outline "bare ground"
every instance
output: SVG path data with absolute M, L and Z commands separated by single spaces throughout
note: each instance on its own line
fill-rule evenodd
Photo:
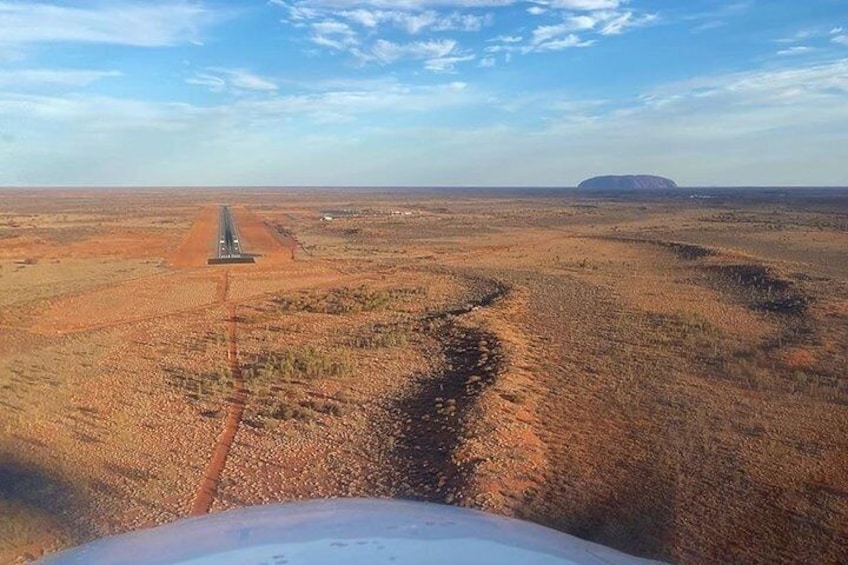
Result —
M 19 561 L 100 536 L 164 522 L 189 514 L 267 502 L 331 496 L 404 497 L 469 506 L 522 517 L 640 555 L 682 562 L 842 562 L 848 560 L 848 444 L 848 378 L 844 370 L 848 340 L 848 200 L 843 193 L 805 193 L 787 202 L 764 193 L 718 194 L 715 200 L 467 192 L 391 195 L 261 192 L 116 195 L 105 210 L 96 193 L 64 192 L 51 203 L 13 192 L 0 219 L 0 293 L 6 306 L 0 319 L 0 386 L 4 390 L 0 432 L 0 513 L 0 561 Z M 258 255 L 255 266 L 206 267 L 218 202 L 232 202 L 246 250 Z M 318 220 L 328 210 L 336 214 L 332 223 Z M 244 404 L 232 392 L 243 385 Z

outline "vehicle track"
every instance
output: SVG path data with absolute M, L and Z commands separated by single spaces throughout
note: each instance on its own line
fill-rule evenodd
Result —
M 236 434 L 239 428 L 245 407 L 246 394 L 238 360 L 237 333 L 237 311 L 235 303 L 229 306 L 229 318 L 228 322 L 229 330 L 228 360 L 233 382 L 233 391 L 228 400 L 227 415 L 225 419 L 222 431 L 214 448 L 198 488 L 189 514 L 194 517 L 208 513 L 214 501 L 220 479 Z
M 229 270 L 225 270 L 221 278 L 218 282 L 216 286 L 216 303 L 222 303 L 226 302 L 228 296 L 230 283 L 229 276 Z

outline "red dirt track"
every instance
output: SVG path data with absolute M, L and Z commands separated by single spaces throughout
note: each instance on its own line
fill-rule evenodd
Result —
M 205 470 L 191 507 L 190 516 L 207 514 L 214 501 L 219 482 L 244 411 L 246 395 L 238 362 L 236 305 L 231 303 L 229 311 L 229 336 L 228 361 L 233 380 L 233 391 L 229 401 L 223 428 Z M 232 210 L 237 227 L 245 249 L 249 253 L 258 255 L 263 263 L 274 264 L 291 261 L 293 252 L 291 248 L 283 246 L 261 218 L 243 206 L 235 206 Z M 180 246 L 172 256 L 169 264 L 174 267 L 183 268 L 207 266 L 207 259 L 213 255 L 219 219 L 217 206 L 205 206 Z M 230 284 L 229 271 L 225 271 L 216 285 L 216 303 L 227 302 Z
M 240 424 L 245 405 L 245 393 L 243 381 L 238 361 L 237 340 L 237 328 L 236 305 L 232 304 L 229 310 L 229 336 L 228 359 L 233 381 L 233 392 L 228 404 L 227 416 L 224 422 L 224 427 L 208 463 L 191 508 L 190 515 L 195 516 L 207 514 L 214 500 L 220 478 L 226 464 L 227 458 Z

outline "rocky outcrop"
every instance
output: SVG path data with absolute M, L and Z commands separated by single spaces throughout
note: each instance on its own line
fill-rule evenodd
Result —
M 607 176 L 599 176 L 588 179 L 582 182 L 578 185 L 578 189 L 615 190 L 643 190 L 672 189 L 677 188 L 677 184 L 670 179 L 658 176 L 648 175 L 622 175 L 620 176 L 611 175 Z

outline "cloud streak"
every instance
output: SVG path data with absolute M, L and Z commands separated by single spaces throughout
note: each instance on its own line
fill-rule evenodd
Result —
M 309 40 L 318 47 L 348 53 L 363 65 L 374 62 L 384 65 L 408 59 L 423 61 L 424 69 L 436 72 L 454 72 L 459 65 L 477 60 L 486 61 L 478 66 L 489 68 L 494 67 L 492 55 L 496 53 L 515 54 L 543 53 L 594 45 L 600 38 L 621 34 L 630 29 L 651 25 L 657 21 L 657 16 L 627 8 L 628 0 L 535 0 L 531 3 L 514 0 L 408 0 L 397 2 L 366 0 L 355 2 L 336 0 L 272 0 L 272 3 L 286 9 L 288 23 L 296 28 L 310 26 L 314 30 Z M 487 41 L 495 45 L 470 45 L 474 41 L 464 42 L 456 35 L 482 32 L 496 23 L 504 24 L 495 11 L 506 8 L 515 8 L 530 4 L 528 11 L 538 16 L 539 22 L 528 35 L 524 25 L 518 26 L 513 33 L 501 34 Z M 398 40 L 386 37 L 398 30 L 416 38 L 407 43 L 406 56 L 386 57 L 387 44 L 402 45 Z M 419 47 L 448 41 L 456 45 L 451 53 L 430 57 L 420 57 Z
M 151 2 L 85 3 L 81 6 L 35 2 L 2 2 L 0 4 L 0 45 L 28 45 L 40 43 L 83 43 L 125 45 L 141 47 L 158 47 L 171 46 L 200 40 L 202 30 L 215 21 L 216 15 L 199 4 L 181 1 L 169 2 L 155 1 Z
M 778 184 L 827 183 L 830 172 L 843 166 L 839 141 L 848 123 L 848 59 L 821 64 L 706 76 L 647 89 L 642 95 L 624 102 L 566 99 L 561 92 L 536 92 L 517 107 L 502 107 L 494 94 L 457 80 L 426 87 L 387 81 L 315 85 L 323 90 L 283 95 L 273 91 L 263 98 L 239 98 L 214 106 L 125 100 L 107 97 L 15 95 L 0 93 L 0 117 L 4 121 L 26 118 L 29 128 L 17 132 L 0 157 L 4 178 L 30 184 L 114 183 L 108 162 L 137 163 L 120 174 L 123 182 L 291 184 L 408 184 L 412 178 L 418 184 L 508 184 L 569 185 L 596 170 L 661 170 L 685 183 Z M 449 121 L 433 120 L 433 116 L 484 107 L 501 118 L 459 127 Z M 534 128 L 508 119 L 531 107 L 547 115 L 544 128 Z M 410 124 L 410 116 L 426 117 L 427 126 Z M 64 131 L 61 147 L 48 142 Z M 154 170 L 152 175 L 133 177 L 135 171 Z M 818 165 L 813 171 L 803 165 L 813 158 Z M 50 151 L 50 160 L 31 157 Z M 390 125 L 403 116 L 406 126 Z
M 186 79 L 186 83 L 194 85 L 204 86 L 213 92 L 236 91 L 247 91 L 270 92 L 278 90 L 278 86 L 275 82 L 245 69 L 238 68 L 232 69 L 211 67 Z
M 14 89 L 18 91 L 48 87 L 59 88 L 67 88 L 86 87 L 105 78 L 111 78 L 123 76 L 121 72 L 113 70 L 104 71 L 98 70 L 43 69 L 6 69 L 0 71 L 0 89 Z

